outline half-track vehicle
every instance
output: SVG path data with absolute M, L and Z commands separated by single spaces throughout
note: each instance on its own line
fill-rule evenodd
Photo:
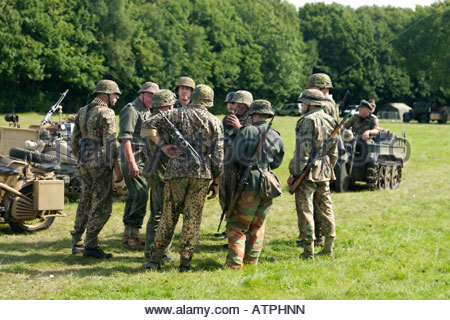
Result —
M 332 184 L 332 189 L 337 192 L 344 192 L 348 190 L 349 186 L 357 182 L 362 182 L 366 184 L 369 190 L 386 189 L 398 189 L 401 182 L 404 163 L 408 158 L 410 150 L 408 141 L 405 136 L 397 136 L 397 134 L 389 131 L 382 131 L 367 142 L 359 137 L 354 137 L 350 130 L 343 130 L 341 133 L 343 147 L 339 148 L 339 160 L 335 167 L 336 180 Z

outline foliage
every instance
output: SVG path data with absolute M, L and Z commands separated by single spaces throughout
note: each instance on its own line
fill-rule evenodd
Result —
M 389 7 L 364 7 L 356 9 L 336 4 L 326 5 L 322 3 L 308 4 L 298 9 L 285 1 L 273 0 L 110 0 L 63 0 L 5 0 L 1 2 L 0 31 L 0 82 L 0 111 L 9 112 L 15 106 L 17 111 L 46 111 L 64 89 L 70 90 L 64 105 L 67 112 L 74 111 L 90 99 L 90 92 L 100 78 L 116 80 L 124 93 L 116 110 L 134 98 L 141 83 L 145 81 L 155 81 L 163 88 L 174 89 L 177 78 L 184 75 L 193 77 L 197 83 L 206 83 L 213 87 L 216 95 L 214 112 L 224 112 L 223 100 L 227 92 L 242 89 L 250 90 L 255 97 L 269 99 L 276 106 L 295 99 L 306 84 L 308 76 L 313 72 L 327 72 L 333 77 L 335 100 L 341 99 L 346 89 L 351 89 L 354 103 L 363 98 L 375 98 L 379 103 L 395 101 L 411 102 L 417 99 L 433 99 L 441 103 L 447 102 L 450 95 L 449 78 L 446 73 L 449 68 L 449 40 L 450 2 L 445 0 L 427 7 L 418 7 L 414 10 Z

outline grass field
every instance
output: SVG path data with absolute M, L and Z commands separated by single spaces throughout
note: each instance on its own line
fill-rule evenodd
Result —
M 70 255 L 71 239 L 68 231 L 72 228 L 77 203 L 68 203 L 65 210 L 69 217 L 56 219 L 50 229 L 34 234 L 20 235 L 12 233 L 8 225 L 0 225 L 0 299 L 402 299 L 450 299 L 450 189 L 449 184 L 450 162 L 450 125 L 384 122 L 380 125 L 400 133 L 404 127 L 412 148 L 412 154 L 404 169 L 400 189 L 370 192 L 363 189 L 343 194 L 332 194 L 337 226 L 336 259 L 318 258 L 314 261 L 302 261 L 298 258 L 301 251 L 294 243 L 298 233 L 294 200 L 287 191 L 275 200 L 267 224 L 265 242 L 259 266 L 246 266 L 240 271 L 223 269 L 226 251 L 220 248 L 224 241 L 218 240 L 212 235 L 216 230 L 220 214 L 220 207 L 217 200 L 207 201 L 204 209 L 200 240 L 193 259 L 193 271 L 186 274 L 178 273 L 177 236 L 172 250 L 175 261 L 163 267 L 162 272 L 142 272 L 143 253 L 127 251 L 121 243 L 123 203 L 114 203 L 112 216 L 101 234 L 100 241 L 103 249 L 114 254 L 113 260 L 101 261 Z M 288 176 L 287 166 L 293 152 L 296 117 L 280 117 L 275 119 L 273 127 L 280 132 L 288 150 L 283 165 L 276 172 L 284 184 Z M 40 122 L 42 115 L 21 115 L 22 127 Z M 0 125 L 6 125 L 2 118 Z

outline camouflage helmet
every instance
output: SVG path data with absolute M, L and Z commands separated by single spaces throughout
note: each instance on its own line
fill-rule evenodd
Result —
M 325 105 L 326 101 L 324 94 L 319 90 L 317 89 L 305 89 L 300 95 L 298 99 L 298 102 L 304 103 L 307 105 L 317 106 L 322 107 Z
M 199 84 L 193 91 L 190 97 L 191 101 L 192 104 L 200 106 L 211 107 L 213 106 L 214 96 L 214 92 L 212 88 L 207 85 L 201 84 Z
M 173 92 L 167 89 L 162 89 L 154 93 L 154 94 L 152 98 L 152 107 L 159 108 L 157 107 L 169 106 L 174 105 L 176 101 L 176 98 Z
M 141 87 L 138 92 L 139 93 L 148 92 L 153 94 L 159 91 L 160 89 L 158 85 L 158 84 L 151 82 L 145 82 Z
M 230 92 L 226 95 L 225 102 L 226 103 L 232 103 L 233 101 L 233 97 L 234 99 L 235 92 Z
M 98 82 L 95 87 L 92 93 L 95 94 L 103 93 L 108 94 L 116 94 L 120 95 L 122 93 L 121 92 L 116 82 L 109 80 L 103 79 Z
M 177 91 L 179 86 L 183 86 L 191 88 L 193 91 L 195 88 L 195 82 L 192 78 L 185 76 L 181 77 L 180 77 L 177 82 L 176 89 Z
M 360 101 L 359 108 L 363 108 L 361 107 L 367 108 L 372 111 L 373 111 L 373 107 L 368 101 L 363 99 L 363 100 Z
M 270 101 L 260 99 L 252 102 L 249 109 L 248 113 L 249 115 L 256 114 L 266 115 L 271 116 L 271 117 L 275 115 L 274 109 L 273 111 Z
M 247 105 L 247 107 L 249 107 L 253 101 L 253 97 L 251 93 L 248 91 L 243 90 L 239 90 L 234 93 L 234 94 L 232 102 L 237 103 L 242 103 Z
M 330 78 L 327 74 L 323 73 L 314 73 L 316 74 L 312 74 L 309 78 L 307 86 L 310 87 L 315 86 L 321 88 L 333 88 L 331 79 Z

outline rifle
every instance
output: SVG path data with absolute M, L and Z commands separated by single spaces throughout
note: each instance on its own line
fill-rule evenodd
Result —
M 179 141 L 182 146 L 189 151 L 189 152 L 194 159 L 196 168 L 199 168 L 201 163 L 201 158 L 200 156 L 192 146 L 184 137 L 181 133 L 175 126 L 166 116 L 162 111 L 159 111 L 159 112 L 169 125 L 173 132 L 174 132 L 173 139 L 174 137 L 176 141 Z
M 241 175 L 239 182 L 238 187 L 234 195 L 231 203 L 226 214 L 226 218 L 230 218 L 240 196 L 245 188 L 248 184 L 249 175 L 253 164 L 247 166 Z M 266 138 L 267 133 L 271 128 L 272 123 L 275 117 L 275 114 L 269 123 L 268 122 L 267 130 L 265 130 L 260 140 L 256 150 L 252 158 L 253 158 L 261 152 L 264 143 Z M 223 213 L 220 222 L 221 223 L 224 215 Z
M 323 144 L 315 154 L 309 159 L 307 164 L 298 178 L 296 178 L 292 185 L 291 185 L 289 189 L 289 193 L 292 194 L 296 191 L 298 187 L 305 177 L 313 167 L 315 161 L 320 157 L 321 157 L 325 150 L 327 145 L 334 137 L 336 135 L 340 128 L 348 118 L 350 114 L 348 113 L 338 125 L 334 129 L 331 133 L 329 137 L 325 140 Z M 346 99 L 349 93 L 348 89 L 340 105 L 345 106 Z
M 41 123 L 42 126 L 48 122 L 50 122 L 52 114 L 56 111 L 59 105 L 65 97 L 67 94 L 69 90 L 67 88 L 66 91 L 63 92 L 58 100 L 50 109 Z

